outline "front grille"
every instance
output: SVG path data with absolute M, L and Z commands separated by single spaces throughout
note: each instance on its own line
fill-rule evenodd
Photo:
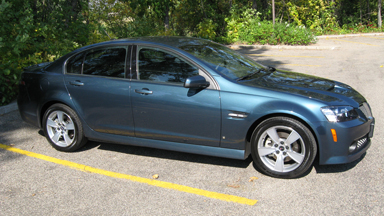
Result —
M 358 149 L 363 146 L 364 146 L 364 145 L 367 141 L 368 140 L 367 137 L 365 137 L 357 141 L 356 149 L 357 148 Z
M 369 106 L 365 101 L 359 108 L 365 116 L 367 118 L 373 117 L 372 116 L 371 110 Z

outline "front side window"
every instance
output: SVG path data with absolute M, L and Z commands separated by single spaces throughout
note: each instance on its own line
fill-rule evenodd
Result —
M 82 53 L 73 57 L 68 61 L 67 66 L 67 73 L 77 74 L 81 74 L 82 70 L 83 56 L 85 55 Z
M 199 74 L 198 68 L 190 64 L 174 54 L 169 52 L 158 49 L 150 48 L 141 48 L 138 52 L 138 71 L 139 79 L 142 80 L 157 82 L 165 82 L 169 83 L 182 84 L 189 77 L 195 76 Z

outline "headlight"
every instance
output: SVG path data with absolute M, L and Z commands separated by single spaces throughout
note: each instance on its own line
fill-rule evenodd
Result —
M 358 114 L 354 107 L 348 106 L 331 106 L 329 107 L 325 107 L 321 108 L 321 110 L 326 117 L 328 121 L 333 122 L 343 122 L 351 120 L 358 118 Z

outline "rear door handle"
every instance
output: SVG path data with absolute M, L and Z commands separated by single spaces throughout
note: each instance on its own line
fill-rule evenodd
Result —
M 82 86 L 85 84 L 78 80 L 75 81 L 72 81 L 68 82 L 72 85 L 77 86 Z
M 144 95 L 152 94 L 153 92 L 146 88 L 142 88 L 144 89 L 139 90 L 141 89 L 135 89 L 135 93 L 138 93 Z

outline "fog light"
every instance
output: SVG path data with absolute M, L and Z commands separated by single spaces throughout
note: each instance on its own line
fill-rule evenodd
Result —
M 331 129 L 332 135 L 333 137 L 333 141 L 336 142 L 337 142 L 337 137 L 336 130 L 335 129 Z
M 357 146 L 356 142 L 352 143 L 349 147 L 349 153 L 353 152 L 356 148 Z

